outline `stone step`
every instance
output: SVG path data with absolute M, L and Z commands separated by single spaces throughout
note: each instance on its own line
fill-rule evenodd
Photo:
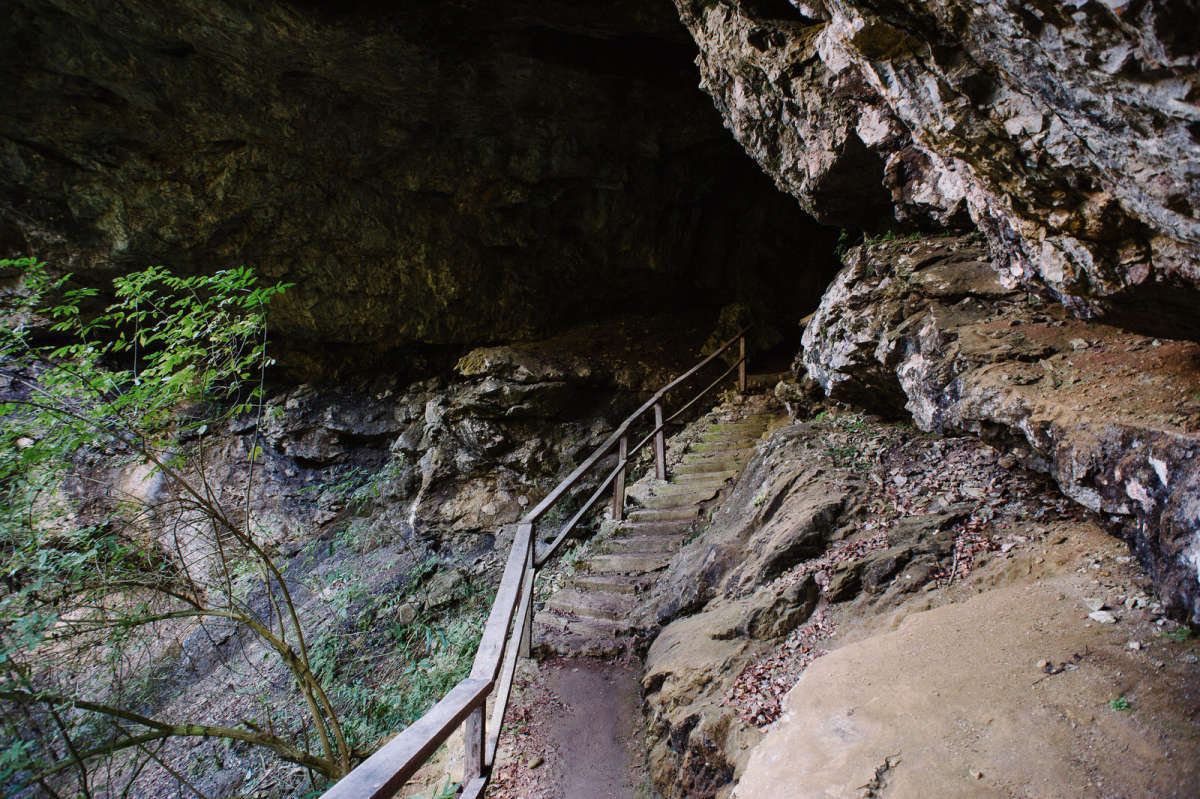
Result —
M 572 580 L 572 585 L 580 590 L 593 591 L 602 591 L 620 594 L 635 595 L 640 593 L 648 587 L 650 581 L 645 577 L 638 575 L 577 573 Z
M 703 474 L 680 476 L 656 490 L 654 496 L 668 496 L 681 494 L 698 493 L 709 491 L 715 492 L 724 483 L 724 479 Z
M 650 521 L 633 521 L 627 520 L 620 523 L 613 532 L 612 536 L 631 535 L 668 534 L 684 532 L 689 529 L 692 519 L 686 520 Z
M 717 423 L 708 426 L 704 433 L 749 433 L 765 431 L 768 424 L 768 420 L 764 418 L 751 421 L 747 421 L 728 423 Z
M 685 532 L 672 535 L 645 535 L 622 537 L 615 537 L 604 542 L 599 546 L 599 551 L 615 554 L 630 552 L 665 551 L 676 551 L 681 543 L 690 534 Z
M 635 603 L 632 595 L 567 588 L 556 592 L 546 603 L 546 607 L 556 612 L 574 616 L 619 621 L 627 619 Z
M 540 658 L 560 656 L 615 657 L 631 651 L 634 644 L 627 625 L 609 620 L 585 618 L 571 619 L 546 611 L 535 614 L 532 639 L 534 652 Z
M 689 463 L 681 463 L 673 469 L 673 475 L 706 474 L 732 472 L 736 474 L 742 463 L 735 459 L 721 458 Z
M 681 507 L 660 509 L 641 509 L 630 512 L 627 517 L 634 522 L 647 522 L 680 521 L 690 520 L 696 517 L 699 509 L 694 505 Z
M 689 453 L 683 456 L 680 465 L 712 464 L 729 463 L 731 468 L 745 462 L 749 456 L 749 451 L 727 449 L 718 453 Z
M 743 426 L 739 429 L 731 430 L 719 430 L 707 428 L 699 433 L 699 441 L 706 442 L 752 440 L 758 438 L 767 427 L 766 423 L 756 423 Z
M 720 453 L 728 451 L 747 451 L 752 450 L 762 436 L 742 437 L 734 439 L 727 439 L 723 438 L 704 440 L 689 447 L 688 453 Z
M 676 475 L 671 478 L 671 485 L 689 489 L 699 485 L 709 484 L 722 485 L 731 478 L 737 476 L 740 470 L 730 470 L 723 472 L 702 472 Z
M 699 489 L 689 487 L 683 490 L 673 491 L 665 490 L 652 496 L 645 497 L 642 501 L 642 507 L 648 509 L 666 509 L 697 504 L 712 499 L 721 483 L 713 483 Z
M 629 552 L 615 554 L 598 554 L 591 557 L 577 566 L 577 571 L 584 571 L 592 573 L 613 573 L 634 574 L 653 571 L 663 568 L 667 564 L 674 553 L 659 551 Z

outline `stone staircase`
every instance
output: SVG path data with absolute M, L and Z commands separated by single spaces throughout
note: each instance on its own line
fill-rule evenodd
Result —
M 738 420 L 706 424 L 696 441 L 689 446 L 680 463 L 671 470 L 668 482 L 653 481 L 640 498 L 640 507 L 630 511 L 609 536 L 598 542 L 587 556 L 576 562 L 575 572 L 564 587 L 553 594 L 534 618 L 534 639 L 541 654 L 551 656 L 612 656 L 631 649 L 637 634 L 639 595 L 645 592 L 696 528 L 702 513 L 714 501 L 726 483 L 738 475 L 776 415 L 766 411 L 747 414 Z

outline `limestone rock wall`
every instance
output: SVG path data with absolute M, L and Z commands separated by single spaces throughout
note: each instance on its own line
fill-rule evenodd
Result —
M 813 580 L 779 581 L 780 575 L 823 553 L 845 513 L 859 506 L 863 487 L 853 476 L 839 474 L 807 426 L 795 425 L 776 432 L 758 451 L 701 535 L 680 551 L 646 603 L 654 625 L 664 625 L 647 652 L 643 688 L 646 699 L 650 773 L 656 787 L 665 797 L 712 797 L 725 795 L 763 733 L 739 715 L 742 706 L 728 699 L 729 691 L 744 668 L 769 652 L 811 616 L 819 593 Z M 755 618 L 771 623 L 756 625 Z
M 767 173 L 821 222 L 871 230 L 895 224 L 938 227 L 972 221 L 985 233 L 1002 279 L 1055 296 L 1081 317 L 1103 316 L 1151 334 L 1196 339 L 1200 332 L 1200 107 L 1200 35 L 1195 24 L 1200 8 L 1192 0 L 1047 2 L 924 0 L 675 0 L 681 16 L 700 49 L 701 86 L 709 92 L 734 136 Z
M 542 342 L 475 349 L 460 359 L 453 375 L 431 378 L 407 387 L 395 402 L 399 434 L 390 445 L 395 472 L 381 501 L 401 526 L 408 525 L 424 536 L 445 538 L 453 534 L 492 534 L 501 525 L 514 522 L 582 461 L 643 398 L 690 365 L 694 351 L 691 346 L 703 337 L 678 318 L 660 318 L 656 321 L 585 326 Z M 577 491 L 589 491 L 602 472 L 586 476 Z M 635 350 L 629 341 L 645 342 Z
M 87 278 L 159 262 L 184 271 L 250 263 L 268 277 L 297 283 L 273 308 L 273 330 L 293 379 L 304 380 L 377 364 L 384 353 L 402 354 L 390 364 L 420 375 L 422 359 L 446 367 L 459 352 L 480 343 L 530 338 L 605 315 L 706 301 L 715 309 L 738 299 L 763 298 L 777 308 L 809 304 L 836 269 L 822 232 L 746 160 L 695 85 L 691 46 L 670 5 L 507 2 L 496 5 L 464 0 L 391 4 L 329 0 L 153 3 L 129 0 L 100 5 L 72 0 L 17 0 L 6 4 L 0 91 L 0 251 L 32 253 Z

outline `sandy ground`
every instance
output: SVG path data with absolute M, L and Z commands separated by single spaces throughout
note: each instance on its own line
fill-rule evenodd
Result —
M 929 597 L 920 597 L 848 637 L 856 638 L 812 664 L 786 698 L 783 715 L 753 753 L 733 796 L 742 799 L 773 797 L 1025 797 L 1041 799 L 1200 797 L 1200 669 L 1195 642 L 1152 622 L 1153 613 L 1125 600 L 1137 597 L 1139 576 L 1121 544 L 1085 523 L 1072 526 L 984 567 L 953 603 L 929 610 Z M 1098 605 L 1105 605 L 1114 621 L 1092 615 Z

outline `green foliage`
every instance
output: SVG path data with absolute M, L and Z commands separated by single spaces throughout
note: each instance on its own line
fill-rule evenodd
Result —
M 452 799 L 457 795 L 458 791 L 461 787 L 461 783 L 453 783 L 448 778 L 440 785 L 435 785 L 431 793 L 426 797 L 417 796 L 415 799 Z
M 354 753 L 344 744 L 334 708 L 314 675 L 289 587 L 260 540 L 248 507 L 233 513 L 205 480 L 205 435 L 234 416 L 260 413 L 267 338 L 266 307 L 287 285 L 259 286 L 248 267 L 183 278 L 157 266 L 113 280 L 113 303 L 97 310 L 97 290 L 70 288 L 66 277 L 52 277 L 44 264 L 27 258 L 0 261 L 0 272 L 15 275 L 17 287 L 0 298 L 0 391 L 0 737 L 0 784 L 7 790 L 80 772 L 70 793 L 88 794 L 91 768 L 118 758 L 109 780 L 148 746 L 182 734 L 252 743 L 332 777 L 347 771 Z M 176 724 L 129 713 L 149 700 L 158 629 L 179 630 L 180 626 L 235 625 L 254 633 L 265 651 L 287 667 L 295 681 L 299 706 L 320 734 L 323 751 L 310 756 L 285 710 L 235 728 Z M 246 603 L 247 585 L 256 581 L 269 610 L 264 615 Z M 252 439 L 246 451 L 251 476 L 263 449 Z M 96 482 L 103 469 L 119 469 L 126 480 Z
M 822 423 L 837 429 L 856 434 L 861 434 L 868 431 L 868 424 L 865 417 L 859 414 L 848 413 L 838 414 L 827 409 L 814 416 L 811 422 L 815 424 Z
M 823 411 L 812 419 L 812 423 L 827 431 L 824 435 L 826 445 L 825 450 L 836 466 L 860 473 L 870 471 L 873 463 L 862 453 L 860 443 L 875 437 L 865 417 L 858 414 L 838 414 L 828 411 Z
M 142 505 L 137 495 L 117 495 L 108 514 L 86 519 L 77 513 L 71 495 L 80 493 L 77 464 L 105 459 L 118 465 L 146 464 L 142 484 L 185 464 L 177 440 L 186 433 L 203 435 L 211 424 L 248 410 L 261 393 L 261 380 L 247 389 L 244 381 L 258 377 L 271 362 L 265 353 L 265 306 L 286 286 L 256 287 L 252 271 L 242 267 L 207 276 L 177 278 L 160 266 L 114 279 L 115 303 L 87 318 L 82 305 L 97 294 L 94 289 L 65 289 L 67 277 L 52 278 L 45 265 L 30 258 L 0 261 L 0 271 L 16 271 L 23 279 L 23 291 L 5 298 L 6 325 L 0 326 L 0 360 L 10 388 L 0 407 L 0 542 L 8 584 L 22 587 L 0 603 L 0 630 L 22 629 L 19 647 L 36 640 L 55 615 L 24 614 L 31 599 L 93 585 L 101 576 L 111 583 L 124 573 L 164 580 L 177 578 L 159 557 L 134 541 Z M 35 335 L 37 320 L 49 320 L 56 344 L 40 343 Z
M 421 595 L 427 577 L 438 569 L 438 560 L 431 557 L 418 564 L 397 592 L 367 596 L 350 572 L 337 570 L 330 577 L 339 588 L 332 594 L 333 622 L 309 644 L 313 668 L 324 683 L 334 686 L 330 691 L 343 714 L 343 724 L 352 746 L 368 751 L 385 736 L 414 722 L 463 678 L 468 676 L 493 596 L 463 583 L 449 607 L 424 608 Z M 408 623 L 397 620 L 397 610 L 403 605 L 419 609 Z M 356 598 L 346 606 L 338 596 L 344 591 Z M 369 689 L 362 686 L 368 681 L 374 684 Z
M 1177 643 L 1184 643 L 1191 637 L 1192 633 L 1191 629 L 1186 627 L 1181 627 L 1172 631 L 1160 631 L 1160 635 Z
M 943 231 L 935 233 L 928 233 L 917 231 L 899 234 L 893 230 L 889 230 L 881 234 L 866 238 L 862 241 L 862 245 L 871 246 L 896 241 L 917 241 L 927 239 L 939 239 L 952 237 L 958 234 L 954 231 Z
M 861 234 L 852 233 L 849 229 L 841 229 L 834 247 L 834 251 L 839 260 L 842 260 L 849 249 L 861 241 Z
M 854 415 L 840 416 L 834 420 L 834 424 L 846 432 L 859 434 L 867 431 L 867 424 L 864 418 Z
M 897 240 L 897 236 L 894 230 L 889 230 L 884 233 L 869 237 L 864 238 L 862 244 L 866 246 L 874 246 L 882 243 L 891 242 Z
M 926 233 L 918 231 L 907 233 L 898 233 L 894 230 L 889 230 L 873 236 L 865 236 L 861 233 L 842 228 L 839 234 L 835 247 L 835 252 L 839 259 L 843 259 L 847 251 L 855 246 L 875 246 L 881 244 L 898 241 L 917 241 L 927 239 L 939 239 L 962 235 L 959 231 L 949 230 L 932 233 Z M 977 231 L 973 231 L 965 236 L 968 242 L 979 243 L 985 240 L 983 235 Z
M 829 454 L 835 465 L 842 468 L 848 468 L 855 472 L 861 473 L 870 471 L 871 467 L 870 461 L 860 456 L 858 448 L 852 445 L 836 446 L 826 446 L 827 455 Z
M 1133 710 L 1131 705 L 1124 695 L 1122 695 L 1115 699 L 1109 701 L 1109 706 L 1114 711 L 1121 712 Z
M 0 352 L 8 364 L 48 363 L 55 367 L 41 371 L 43 397 L 60 402 L 83 417 L 72 426 L 84 425 L 83 436 L 119 437 L 121 429 L 144 434 L 180 424 L 181 413 L 194 403 L 203 403 L 204 418 L 191 417 L 191 426 L 197 431 L 213 420 L 214 402 L 222 405 L 221 417 L 246 413 L 261 396 L 261 373 L 273 362 L 266 355 L 266 306 L 289 285 L 257 286 L 253 271 L 244 266 L 211 274 L 179 278 L 160 266 L 113 279 L 115 302 L 96 315 L 84 315 L 83 305 L 97 296 L 95 288 L 65 289 L 69 276 L 53 278 L 43 263 L 23 258 L 17 261 L 0 261 L 0 269 L 20 271 L 26 291 L 6 311 L 27 321 L 42 317 L 51 323 L 49 329 L 67 342 L 58 346 L 35 344 L 31 324 L 6 325 L 0 332 Z

